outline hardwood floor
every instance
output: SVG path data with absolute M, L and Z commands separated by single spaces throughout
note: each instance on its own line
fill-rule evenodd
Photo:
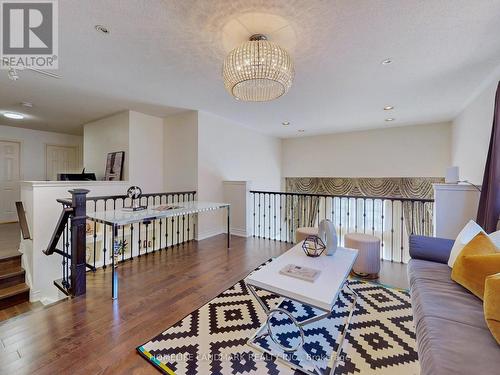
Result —
M 111 269 L 97 271 L 87 277 L 88 295 L 57 303 L 52 306 L 16 317 L 0 324 L 0 374 L 122 374 L 157 374 L 156 370 L 136 353 L 135 347 L 147 341 L 243 278 L 262 262 L 287 250 L 292 245 L 260 239 L 233 237 L 231 250 L 227 251 L 225 234 L 126 262 L 119 267 L 120 292 L 118 301 L 111 301 Z

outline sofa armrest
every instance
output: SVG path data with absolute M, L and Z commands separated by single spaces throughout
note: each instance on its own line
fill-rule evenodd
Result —
M 411 235 L 409 239 L 409 250 L 411 258 L 431 261 L 441 263 L 447 263 L 449 258 L 450 253 L 454 243 L 454 240 L 432 237 L 421 236 L 415 235 Z

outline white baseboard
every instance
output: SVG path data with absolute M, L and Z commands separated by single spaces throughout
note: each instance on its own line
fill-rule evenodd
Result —
M 199 241 L 224 233 L 221 229 L 213 229 L 215 230 L 206 231 L 199 233 L 197 233 L 195 240 L 198 241 Z
M 38 290 L 36 290 L 30 289 L 30 296 L 29 298 L 30 302 L 36 302 L 41 300 L 42 299 L 41 292 Z
M 250 236 L 245 229 L 239 228 L 231 228 L 231 235 L 237 236 L 240 237 L 244 237 L 246 238 Z

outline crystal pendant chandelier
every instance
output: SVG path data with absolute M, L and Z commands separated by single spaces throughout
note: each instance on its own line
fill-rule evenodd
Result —
M 247 101 L 269 101 L 277 98 L 285 94 L 290 88 L 292 84 L 294 76 L 294 68 L 292 60 L 289 54 L 285 50 L 275 43 L 268 41 L 266 36 L 261 34 L 255 34 L 250 37 L 250 40 L 244 43 L 230 52 L 226 58 L 223 65 L 223 77 L 226 89 L 238 100 Z

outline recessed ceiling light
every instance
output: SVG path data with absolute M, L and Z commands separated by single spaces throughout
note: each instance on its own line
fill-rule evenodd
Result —
M 29 102 L 21 102 L 21 105 L 24 107 L 31 108 L 33 107 L 33 103 Z
M 394 106 L 385 106 L 383 109 L 386 111 L 393 110 L 394 108 Z
M 282 122 L 282 125 L 285 126 L 289 126 L 290 124 L 290 122 L 289 121 L 286 121 Z
M 386 118 L 385 121 L 387 122 L 391 122 L 396 120 L 393 118 Z
M 24 119 L 24 115 L 17 113 L 10 112 L 6 112 L 5 114 L 4 112 L 4 117 L 6 117 L 10 119 Z
M 103 34 L 107 34 L 106 35 L 110 33 L 110 31 L 106 26 L 102 25 L 95 25 L 95 29 L 99 32 Z
M 299 128 L 298 132 L 302 133 L 306 131 L 304 129 L 300 129 Z
M 393 63 L 393 60 L 389 58 L 386 59 L 381 62 L 382 65 L 388 65 Z

